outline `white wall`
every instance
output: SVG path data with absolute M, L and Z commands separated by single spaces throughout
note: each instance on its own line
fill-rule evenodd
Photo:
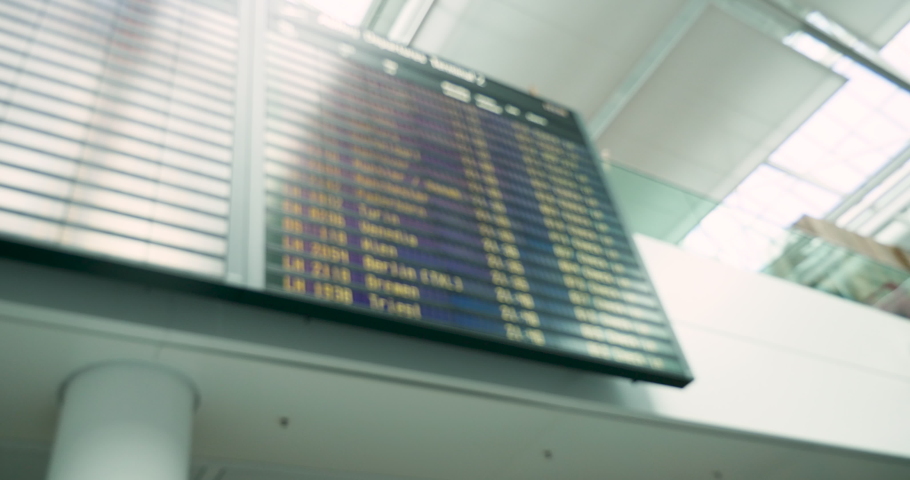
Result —
M 697 380 L 683 390 L 645 385 L 654 413 L 701 423 L 910 457 L 910 320 L 879 311 L 768 276 L 741 271 L 683 252 L 675 247 L 644 237 L 637 237 L 637 243 Z
M 57 387 L 66 375 L 88 363 L 122 357 L 163 361 L 184 370 L 205 387 L 198 447 L 206 454 L 229 457 L 235 452 L 251 453 L 257 415 L 268 417 L 270 405 L 282 397 L 290 405 L 298 403 L 298 394 L 277 386 L 264 403 L 233 390 L 232 364 L 242 361 L 257 373 L 249 378 L 274 378 L 276 385 L 349 383 L 370 392 L 377 384 L 397 395 L 385 405 L 391 409 L 424 398 L 444 397 L 449 402 L 481 402 L 493 412 L 534 412 L 508 426 L 519 437 L 533 424 L 547 432 L 552 418 L 572 417 L 579 425 L 631 424 L 658 427 L 660 431 L 719 432 L 719 438 L 740 439 L 755 433 L 775 445 L 789 444 L 806 453 L 818 444 L 901 458 L 901 468 L 910 468 L 910 321 L 767 276 L 738 271 L 648 238 L 636 239 L 696 378 L 687 388 L 679 389 L 548 365 L 342 325 L 211 299 L 5 260 L 0 261 L 0 326 L 10 340 L 0 353 L 11 358 L 0 367 L 0 378 L 30 378 L 20 388 L 0 396 L 0 423 L 17 438 L 44 441 L 52 430 Z M 478 426 L 463 436 L 482 439 L 507 426 Z M 243 421 L 224 406 L 223 401 L 244 412 Z M 275 449 L 263 447 L 262 459 L 269 460 Z M 223 435 L 230 423 L 240 435 Z M 27 340 L 15 340 L 15 332 L 27 332 Z M 596 441 L 616 441 L 608 435 Z M 566 439 L 577 435 L 569 428 Z M 313 406 L 302 404 L 302 413 Z M 16 412 L 7 419 L 2 412 Z

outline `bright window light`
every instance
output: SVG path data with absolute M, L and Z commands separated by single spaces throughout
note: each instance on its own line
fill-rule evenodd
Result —
M 747 269 L 761 269 L 779 253 L 789 227 L 803 215 L 823 217 L 864 184 L 910 143 L 910 95 L 878 75 L 835 51 L 805 32 L 797 32 L 785 38 L 783 43 L 845 77 L 848 81 L 836 92 L 735 189 L 687 235 L 680 245 Z M 883 48 L 879 55 L 910 76 L 910 24 Z M 813 15 L 810 21 L 826 31 L 836 28 L 820 15 Z M 866 208 L 874 208 L 866 202 L 860 202 Z M 852 219 L 857 214 L 851 209 Z
M 880 52 L 881 57 L 887 61 L 893 66 L 905 75 L 910 75 L 910 25 L 906 25 Z
M 820 114 L 826 115 L 849 129 L 864 121 L 872 112 L 873 108 L 867 103 L 851 95 L 842 94 L 834 96 L 825 103 L 819 110 Z
M 881 112 L 890 119 L 905 129 L 910 129 L 910 93 L 903 91 L 899 91 L 885 104 L 881 108 Z
M 770 155 L 769 162 L 784 168 L 790 171 L 802 174 L 807 172 L 815 168 L 826 160 L 826 151 L 817 143 L 806 136 L 802 136 L 794 138 L 782 145 Z
M 819 111 L 808 119 L 795 133 L 794 136 L 805 136 L 826 150 L 830 150 L 843 139 L 847 132 L 847 128 L 839 122 L 825 114 L 823 111 Z
M 349 25 L 358 26 L 361 24 L 373 0 L 303 0 L 303 3 Z
M 830 67 L 835 61 L 842 57 L 842 55 L 814 37 L 804 32 L 794 32 L 783 39 L 783 43 L 794 50 L 817 62 Z

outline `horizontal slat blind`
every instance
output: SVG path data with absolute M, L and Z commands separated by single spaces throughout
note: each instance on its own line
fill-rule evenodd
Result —
M 140 0 L 50 0 L 43 2 L 12 0 L 0 3 L 0 232 L 151 264 L 220 277 L 224 272 L 233 139 L 238 22 L 232 2 L 199 2 Z

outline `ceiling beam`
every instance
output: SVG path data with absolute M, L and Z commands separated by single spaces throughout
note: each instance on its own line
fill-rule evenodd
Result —
M 365 20 L 362 24 L 362 28 L 371 30 L 401 44 L 410 46 L 426 19 L 431 9 L 435 6 L 436 0 L 373 0 Z
M 369 30 L 373 30 L 380 13 L 385 7 L 387 0 L 372 0 L 363 19 L 360 26 L 361 29 Z
M 806 9 L 799 7 L 787 0 L 758 0 L 763 3 L 798 22 L 800 28 L 825 44 L 830 48 L 842 54 L 904 90 L 910 92 L 910 80 L 878 55 L 877 49 L 866 44 L 846 29 L 827 18 L 820 12 Z
M 420 29 L 423 25 L 430 11 L 435 5 L 435 0 L 407 0 L 401 9 L 397 17 L 393 23 L 388 34 L 389 39 L 402 44 L 410 46 Z
M 906 189 L 910 188 L 905 181 L 901 180 L 896 182 L 887 190 L 879 192 L 872 197 L 867 198 L 870 194 L 902 169 L 910 157 L 910 145 L 894 157 L 862 186 L 857 190 L 846 197 L 837 207 L 824 217 L 827 220 L 835 222 L 851 231 L 856 231 L 865 225 L 869 219 L 858 217 L 854 208 L 858 205 L 862 205 L 867 209 L 880 209 L 879 201 L 884 198 L 895 198 Z

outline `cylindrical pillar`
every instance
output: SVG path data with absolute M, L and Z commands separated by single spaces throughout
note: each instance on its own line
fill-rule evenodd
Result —
M 48 480 L 187 480 L 189 473 L 192 425 L 192 418 L 198 398 L 194 384 L 188 377 L 170 368 L 158 365 L 125 361 L 97 365 L 77 373 L 64 384 L 62 394 L 62 407 L 48 474 Z

